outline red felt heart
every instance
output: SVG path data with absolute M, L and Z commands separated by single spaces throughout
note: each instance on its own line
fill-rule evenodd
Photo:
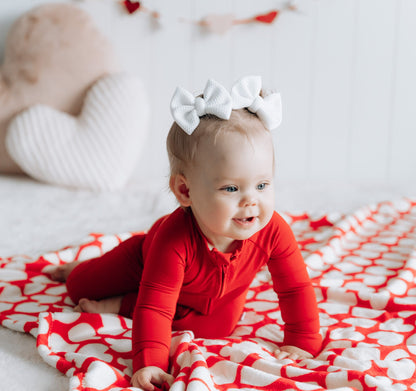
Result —
M 255 19 L 257 21 L 263 23 L 271 24 L 275 19 L 279 13 L 279 11 L 272 11 L 266 14 L 256 16 Z
M 129 13 L 132 14 L 137 11 L 140 7 L 141 6 L 140 2 L 134 1 L 134 2 L 130 0 L 124 0 L 123 3 L 123 4 Z

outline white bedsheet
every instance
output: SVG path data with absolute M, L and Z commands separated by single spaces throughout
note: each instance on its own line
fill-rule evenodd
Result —
M 26 177 L 14 176 L 0 176 L 0 256 L 5 257 L 18 254 L 37 255 L 78 242 L 92 232 L 115 233 L 147 229 L 156 218 L 172 210 L 176 204 L 168 189 L 166 180 L 142 183 L 131 183 L 125 190 L 112 193 L 93 193 L 88 191 L 72 190 L 39 183 Z M 344 213 L 369 203 L 406 196 L 412 196 L 416 194 L 415 188 L 400 186 L 390 188 L 379 184 L 357 185 L 353 186 L 339 183 L 323 184 L 286 183 L 277 185 L 277 209 L 281 211 L 319 211 Z M 0 327 L 0 390 L 49 390 L 59 391 L 68 389 L 68 379 L 43 362 L 37 352 L 34 338 Z

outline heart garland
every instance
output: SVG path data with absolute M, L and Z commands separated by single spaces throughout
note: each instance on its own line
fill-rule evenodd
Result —
M 210 14 L 197 21 L 192 21 L 190 22 L 202 28 L 211 33 L 223 34 L 233 27 L 235 25 L 250 24 L 255 23 L 270 24 L 274 23 L 278 16 L 285 10 L 293 11 L 297 11 L 297 7 L 293 5 L 293 1 L 289 1 L 280 9 L 274 9 L 268 12 L 252 16 L 252 17 L 241 19 L 237 19 L 232 15 L 228 14 L 224 15 L 218 14 Z M 161 16 L 158 12 L 149 10 L 142 5 L 142 2 L 135 0 L 125 0 L 120 2 L 129 14 L 133 14 L 138 11 L 149 13 L 158 23 L 159 26 Z M 182 19 L 179 21 L 186 21 Z
M 228 31 L 232 27 L 236 25 L 251 24 L 255 23 L 270 24 L 274 23 L 277 18 L 282 12 L 287 10 L 292 11 L 298 11 L 297 7 L 289 2 L 281 9 L 274 9 L 266 13 L 262 14 L 256 15 L 252 17 L 241 19 L 237 19 L 232 15 L 220 15 L 214 14 L 208 15 L 196 22 L 192 22 L 204 28 L 211 33 L 222 34 Z

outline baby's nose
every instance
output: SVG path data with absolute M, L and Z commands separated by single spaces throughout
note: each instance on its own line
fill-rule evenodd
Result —
M 257 200 L 255 196 L 253 195 L 246 195 L 242 200 L 240 204 L 241 206 L 246 207 L 250 206 L 254 206 L 257 204 Z

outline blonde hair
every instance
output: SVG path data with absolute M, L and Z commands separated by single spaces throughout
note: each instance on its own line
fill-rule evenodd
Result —
M 258 117 L 246 109 L 240 109 L 238 110 L 233 110 L 229 120 L 223 120 L 211 115 L 206 115 L 200 118 L 200 123 L 193 133 L 189 135 L 182 130 L 175 121 L 171 127 L 166 141 L 168 155 L 170 164 L 170 175 L 184 174 L 187 168 L 191 166 L 194 162 L 199 145 L 202 138 L 207 138 L 211 139 L 214 145 L 218 137 L 225 132 L 238 132 L 246 137 L 250 139 L 260 132 L 270 132 L 264 126 Z

